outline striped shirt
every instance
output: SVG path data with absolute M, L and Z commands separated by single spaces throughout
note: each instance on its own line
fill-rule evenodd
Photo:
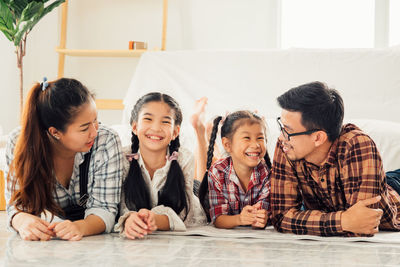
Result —
M 88 173 L 88 184 L 87 188 L 89 197 L 86 204 L 85 219 L 88 215 L 93 214 L 101 218 L 104 222 L 106 226 L 105 232 L 110 232 L 113 228 L 120 200 L 121 183 L 123 170 L 122 161 L 122 152 L 120 140 L 117 134 L 112 130 L 103 125 L 99 125 L 98 134 L 93 144 Z M 82 152 L 75 155 L 73 171 L 68 188 L 63 187 L 57 180 L 56 185 L 56 190 L 54 194 L 55 199 L 62 209 L 73 204 L 77 204 L 80 197 L 79 184 L 79 166 L 84 160 L 84 155 L 88 152 Z M 12 162 L 14 149 L 17 139 L 20 133 L 20 128 L 18 128 L 11 133 L 6 148 L 6 160 L 5 177 L 7 177 L 10 163 Z M 7 184 L 5 195 L 7 203 L 8 224 L 11 231 L 11 219 L 17 212 L 15 206 L 9 202 L 12 194 L 11 187 L 13 182 L 16 178 L 10 174 L 10 180 Z M 18 182 L 15 187 L 18 189 Z
M 397 211 L 400 207 L 400 197 L 385 181 L 385 174 L 379 153 L 373 140 L 354 125 L 346 123 L 343 127 L 339 138 L 333 142 L 325 160 L 319 167 L 304 160 L 290 161 L 282 150 L 280 141 L 278 141 L 275 152 L 271 178 L 271 191 L 272 221 L 276 229 L 281 232 L 289 232 L 297 234 L 306 234 L 324 236 L 354 236 L 355 234 L 343 231 L 341 224 L 341 216 L 343 212 L 359 201 L 381 195 L 382 198 L 380 202 L 370 206 L 372 208 L 379 208 L 383 210 L 383 215 L 379 227 L 381 229 L 400 230 L 400 215 Z M 305 210 L 300 209 L 304 203 Z
M 213 165 L 211 167 L 208 173 L 209 200 L 210 206 L 210 216 L 213 223 L 221 215 L 238 215 L 244 207 L 248 205 L 253 205 L 260 202 L 263 209 L 270 211 L 269 199 L 270 195 L 270 188 L 269 171 L 263 159 L 253 170 L 248 186 L 247 192 L 244 191 L 236 174 L 233 167 L 233 163 L 231 157 L 227 157 L 218 161 Z

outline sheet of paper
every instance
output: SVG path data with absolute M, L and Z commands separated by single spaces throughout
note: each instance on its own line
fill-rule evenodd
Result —
M 186 232 L 170 231 L 156 231 L 155 234 L 160 235 L 192 236 L 202 236 L 224 238 L 249 238 L 273 240 L 310 240 L 334 242 L 357 242 L 361 241 L 365 242 L 384 243 L 391 243 L 400 244 L 400 232 L 380 232 L 371 237 L 324 237 L 308 235 L 298 235 L 287 233 L 283 234 L 278 232 L 271 226 L 270 226 L 263 230 L 258 230 L 247 227 L 238 227 L 234 229 L 218 229 L 213 226 L 208 225 L 206 226 L 201 226 L 188 228 Z

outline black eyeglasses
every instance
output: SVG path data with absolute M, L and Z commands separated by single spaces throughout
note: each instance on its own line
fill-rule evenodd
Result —
M 281 121 L 281 119 L 279 116 L 277 119 L 277 122 L 279 126 L 284 138 L 288 141 L 290 141 L 290 137 L 294 136 L 303 135 L 308 135 L 318 131 L 321 131 L 321 129 L 314 129 L 302 132 L 294 133 L 288 133 L 285 129 Z

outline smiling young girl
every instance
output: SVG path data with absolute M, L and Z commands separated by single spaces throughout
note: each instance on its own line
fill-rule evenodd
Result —
M 141 238 L 157 229 L 164 230 L 185 230 L 186 226 L 198 224 L 205 222 L 205 215 L 201 208 L 198 198 L 193 195 L 194 157 L 187 149 L 180 147 L 179 135 L 182 115 L 179 105 L 173 98 L 168 95 L 155 92 L 144 95 L 136 102 L 131 115 L 132 137 L 132 146 L 124 150 L 127 158 L 125 162 L 126 177 L 123 183 L 123 191 L 121 205 L 121 216 L 115 229 L 130 239 Z
M 54 237 L 67 240 L 79 240 L 84 236 L 112 231 L 119 201 L 122 173 L 121 148 L 120 141 L 116 133 L 107 127 L 98 124 L 96 107 L 92 96 L 86 87 L 76 80 L 63 78 L 52 82 L 44 81 L 33 86 L 28 95 L 22 117 L 22 125 L 11 133 L 6 148 L 6 156 L 7 164 L 5 172 L 7 179 L 6 199 L 9 228 L 18 232 L 24 240 L 48 240 Z
M 208 214 L 210 219 L 217 228 L 233 228 L 240 225 L 250 225 L 256 228 L 262 228 L 266 226 L 270 215 L 270 205 L 269 201 L 270 187 L 269 177 L 271 165 L 269 156 L 266 147 L 266 128 L 264 120 L 254 113 L 247 111 L 238 111 L 228 115 L 222 123 L 221 132 L 221 138 L 223 146 L 229 156 L 216 162 L 210 167 L 213 156 L 214 145 L 219 124 L 223 117 L 217 117 L 214 122 L 208 149 L 207 160 L 207 171 L 200 187 L 199 197 L 204 209 Z

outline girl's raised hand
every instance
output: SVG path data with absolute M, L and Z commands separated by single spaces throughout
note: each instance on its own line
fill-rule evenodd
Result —
M 76 222 L 72 222 L 69 220 L 64 220 L 66 221 L 58 222 L 54 222 L 50 224 L 48 228 L 53 231 L 58 238 L 65 240 L 74 241 L 78 241 L 82 239 L 83 235 L 83 234 L 79 226 Z
M 264 228 L 267 222 L 267 211 L 261 207 L 261 202 L 259 202 L 252 206 L 254 208 L 254 212 L 256 216 L 255 222 L 252 225 L 252 227 L 259 228 Z
M 125 222 L 124 232 L 126 236 L 127 237 L 131 239 L 142 238 L 146 235 L 147 235 L 149 228 L 146 221 L 145 220 L 146 215 L 149 210 L 145 209 L 142 209 L 138 212 L 132 212 Z M 139 216 L 139 212 L 141 212 L 140 214 Z
M 49 222 L 43 220 L 36 216 L 26 213 L 22 212 L 15 215 L 12 221 L 13 226 L 19 233 L 19 234 L 23 240 L 39 241 L 47 241 L 51 239 L 55 235 L 53 231 L 48 228 Z
M 242 210 L 239 217 L 240 223 L 239 225 L 252 225 L 255 221 L 256 217 L 254 212 L 255 210 L 255 208 L 253 206 L 247 205 Z

